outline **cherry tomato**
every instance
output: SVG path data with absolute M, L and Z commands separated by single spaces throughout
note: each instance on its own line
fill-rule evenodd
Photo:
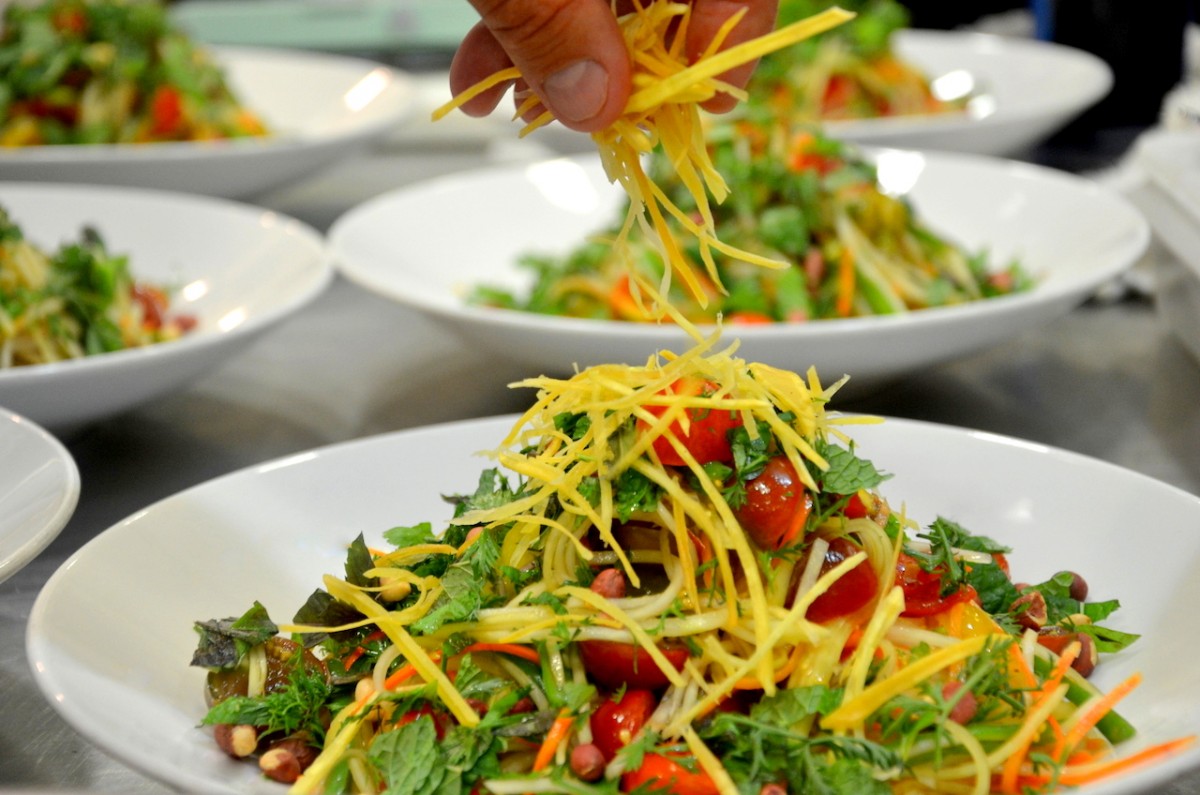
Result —
M 736 325 L 757 325 L 770 324 L 775 322 L 771 316 L 764 313 L 750 310 L 744 310 L 731 313 L 726 319 L 729 323 Z
M 626 746 L 647 722 L 657 706 L 658 698 L 651 690 L 640 689 L 625 690 L 620 699 L 608 698 L 604 699 L 591 716 L 589 721 L 594 743 L 600 750 L 607 761 L 611 761 L 622 748 Z
M 646 791 L 663 793 L 665 795 L 718 795 L 719 791 L 711 777 L 697 766 L 690 770 L 682 764 L 669 756 L 660 754 L 651 753 L 644 756 L 642 765 L 636 770 L 624 773 L 621 782 L 623 791 L 631 792 L 643 786 Z
M 843 514 L 847 519 L 865 518 L 869 515 L 866 505 L 858 493 L 854 492 L 849 498 L 843 509 Z
M 152 132 L 158 135 L 170 135 L 175 133 L 183 122 L 182 99 L 180 93 L 171 86 L 160 86 L 151 97 L 151 104 Z
M 131 290 L 131 297 L 141 305 L 143 312 L 143 324 L 147 329 L 156 330 L 163 326 L 165 314 L 168 306 L 167 296 L 159 289 L 145 285 L 135 284 Z
M 291 681 L 293 666 L 298 653 L 306 670 L 329 681 L 329 673 L 327 665 L 311 652 L 290 639 L 278 635 L 265 641 L 266 673 L 263 688 L 266 694 L 285 688 Z M 244 663 L 236 668 L 210 671 L 207 676 L 206 703 L 210 706 L 234 696 L 243 696 L 247 694 L 249 681 L 248 666 Z
M 898 558 L 896 583 L 901 586 L 905 596 L 905 608 L 902 615 L 913 617 L 920 617 L 934 615 L 948 609 L 958 602 L 973 600 L 978 601 L 977 593 L 970 585 L 963 585 L 955 592 L 946 596 L 941 595 L 941 578 L 937 571 L 928 572 L 921 568 L 917 560 L 902 552 Z
M 818 623 L 824 623 L 836 618 L 853 614 L 869 603 L 875 596 L 878 590 L 878 579 L 869 561 L 864 560 L 836 581 L 809 606 L 806 615 L 809 620 Z M 845 538 L 835 538 L 829 544 L 821 570 L 822 574 L 860 551 L 859 547 Z
M 690 408 L 685 411 L 689 418 L 689 429 L 685 434 L 679 421 L 672 423 L 668 429 L 701 465 L 716 462 L 729 463 L 734 458 L 727 436 L 728 432 L 740 425 L 740 420 L 734 411 L 706 408 Z M 718 387 L 712 382 L 694 378 L 681 378 L 669 387 L 670 394 L 686 396 L 700 396 L 714 393 Z M 661 462 L 669 466 L 682 466 L 686 463 L 664 435 L 653 441 L 653 447 Z M 648 406 L 647 410 L 656 416 L 662 416 L 667 408 L 663 406 Z M 647 427 L 646 423 L 640 423 L 641 428 Z
M 579 643 L 583 664 L 590 677 L 599 683 L 613 689 L 624 687 L 647 689 L 661 689 L 669 685 L 669 679 L 658 667 L 648 652 L 636 645 L 613 641 L 587 640 Z M 681 646 L 660 645 L 659 650 L 676 670 L 681 670 L 690 655 L 687 649 Z
M 777 456 L 770 459 L 759 475 L 746 483 L 746 502 L 734 513 L 742 528 L 759 547 L 768 550 L 777 550 L 796 543 L 801 537 L 805 523 L 813 505 L 812 499 L 801 482 L 791 462 L 784 456 Z

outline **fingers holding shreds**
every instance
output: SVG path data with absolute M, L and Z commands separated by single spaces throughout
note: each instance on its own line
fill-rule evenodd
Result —
M 573 129 L 591 132 L 613 123 L 623 110 L 630 91 L 630 70 L 628 52 L 610 4 L 605 0 L 471 0 L 483 19 L 462 42 L 451 68 L 451 91 L 456 95 L 497 71 L 515 65 L 528 86 L 561 123 Z M 472 116 L 492 111 L 509 83 L 489 89 L 462 106 Z

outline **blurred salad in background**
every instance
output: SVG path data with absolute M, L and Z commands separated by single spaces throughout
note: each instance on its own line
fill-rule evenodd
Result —
M 805 121 L 853 119 L 962 111 L 970 96 L 948 98 L 935 95 L 928 77 L 917 67 L 895 54 L 892 45 L 893 33 L 909 25 L 909 12 L 896 0 L 844 0 L 835 4 L 856 12 L 858 17 L 843 26 L 762 58 L 749 86 L 749 109 L 757 107 L 788 118 Z M 823 0 L 782 0 L 779 13 L 779 25 L 812 15 L 834 4 Z
M 723 204 L 712 206 L 718 238 L 732 246 L 789 263 L 780 270 L 714 256 L 720 283 L 708 282 L 706 307 L 676 284 L 665 297 L 690 322 L 713 323 L 721 315 L 726 323 L 804 322 L 809 320 L 892 314 L 983 299 L 1031 289 L 1034 282 L 1017 261 L 996 269 L 984 252 L 968 253 L 927 226 L 904 197 L 885 194 L 877 184 L 875 167 L 851 147 L 810 128 L 745 120 L 710 128 L 708 139 L 715 168 L 726 180 L 731 193 Z M 664 267 L 659 244 L 643 227 L 632 227 L 627 246 L 613 247 L 618 223 L 561 257 L 530 253 L 520 263 L 536 275 L 527 294 L 478 285 L 471 296 L 472 303 L 547 314 L 584 318 L 635 321 L 655 320 L 637 284 L 659 285 Z M 696 211 L 688 189 L 671 178 L 662 161 L 655 161 L 655 180 L 684 212 Z M 700 252 L 676 219 L 669 220 L 681 246 L 701 272 Z
M 268 132 L 261 118 L 238 102 L 218 65 L 169 21 L 163 4 L 147 0 L 52 0 L 35 4 L 13 4 L 5 7 L 0 42 L 0 147 L 65 144 L 132 143 L 221 139 L 263 135 Z

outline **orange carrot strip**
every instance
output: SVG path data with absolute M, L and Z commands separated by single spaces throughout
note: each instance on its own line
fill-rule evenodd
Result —
M 1125 680 L 1086 707 L 1086 711 L 1080 714 L 1078 721 L 1067 731 L 1063 746 L 1066 751 L 1072 750 L 1084 737 L 1105 715 L 1111 711 L 1117 703 L 1141 683 L 1142 677 L 1140 673 L 1136 672 Z
M 1176 753 L 1194 744 L 1197 738 L 1193 735 L 1169 741 L 1149 747 L 1131 755 L 1101 763 L 1089 765 L 1083 770 L 1064 769 L 1058 782 L 1065 786 L 1078 786 L 1109 776 Z
M 1057 688 L 1065 676 L 1067 671 L 1081 652 L 1081 644 L 1077 641 L 1071 641 L 1063 651 L 1050 674 L 1039 689 L 1040 694 L 1048 693 Z
M 474 643 L 464 648 L 461 653 L 478 652 L 488 652 L 501 653 L 522 658 L 534 663 L 541 663 L 539 652 L 534 648 L 517 644 L 497 643 Z
M 411 664 L 405 664 L 387 677 L 384 682 L 384 689 L 389 690 L 394 690 L 401 684 L 418 673 L 417 669 Z M 435 663 L 439 662 L 442 656 L 441 652 L 434 652 L 429 655 L 431 661 Z
M 839 263 L 838 278 L 838 286 L 835 309 L 838 316 L 843 317 L 848 317 L 852 309 L 855 286 L 854 258 L 848 247 L 843 247 Z
M 537 771 L 545 769 L 553 760 L 558 748 L 568 735 L 573 724 L 573 719 L 568 709 L 563 709 L 553 723 L 537 753 L 532 770 Z
M 1009 648 L 1009 657 L 1016 674 L 1020 677 L 1020 681 L 1016 683 L 1016 686 L 1032 690 L 1037 689 L 1037 680 L 1033 672 L 1021 651 L 1019 645 L 1014 643 Z

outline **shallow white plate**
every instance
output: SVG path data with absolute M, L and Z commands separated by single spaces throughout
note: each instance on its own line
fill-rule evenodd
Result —
M 74 460 L 60 442 L 32 421 L 0 408 L 0 583 L 9 578 L 31 561 L 55 538 L 74 512 L 80 491 L 80 477 Z
M 295 51 L 222 48 L 214 51 L 226 70 L 230 84 L 245 106 L 258 112 L 274 132 L 272 137 L 205 142 L 48 146 L 0 149 L 0 179 L 96 183 L 161 188 L 228 197 L 248 196 L 308 174 L 360 150 L 389 134 L 416 110 L 416 93 L 407 74 L 363 59 Z
M 800 371 L 815 364 L 828 379 L 850 372 L 854 390 L 1000 341 L 1068 311 L 1099 285 L 1132 264 L 1148 243 L 1148 226 L 1126 201 L 1089 181 L 1047 169 L 977 156 L 891 151 L 877 152 L 881 183 L 907 194 L 928 226 L 974 251 L 986 249 L 999 267 L 1015 256 L 1040 280 L 1032 292 L 895 316 L 730 328 L 725 334 L 741 337 L 744 357 Z M 480 346 L 554 373 L 608 361 L 640 364 L 657 349 L 686 347 L 684 331 L 674 326 L 563 318 L 467 305 L 463 298 L 472 286 L 486 283 L 522 290 L 531 276 L 515 264 L 523 252 L 566 252 L 616 219 L 622 192 L 607 182 L 594 155 L 446 177 L 384 194 L 348 212 L 333 225 L 328 236 L 337 266 L 353 281 L 425 313 Z
M 78 240 L 83 225 L 92 225 L 101 233 L 111 253 L 127 255 L 134 279 L 173 288 L 171 311 L 196 317 L 197 328 L 175 341 L 61 362 L 0 370 L 0 404 L 52 428 L 73 425 L 120 411 L 179 387 L 241 349 L 262 332 L 316 297 L 328 285 L 333 273 L 322 237 L 307 225 L 277 213 L 221 199 L 134 188 L 75 185 L 0 183 L 0 201 L 31 242 L 48 252 L 65 242 Z
M 925 149 L 938 149 L 992 155 L 1012 154 L 1041 141 L 1108 94 L 1114 81 L 1110 67 L 1100 58 L 1081 50 L 1050 42 L 977 33 L 909 29 L 896 32 L 894 43 L 898 54 L 923 70 L 932 80 L 971 80 L 978 94 L 964 113 L 828 122 L 825 130 L 832 136 L 868 144 Z
M 498 443 L 512 418 L 495 418 L 414 430 L 335 446 L 261 465 L 198 486 L 151 506 L 105 531 L 68 560 L 43 588 L 28 620 L 27 650 L 38 684 L 51 704 L 79 731 L 115 757 L 182 790 L 218 793 L 281 793 L 282 788 L 264 780 L 253 766 L 228 760 L 202 728 L 204 671 L 187 667 L 196 642 L 193 621 L 240 614 L 258 599 L 280 620 L 287 620 L 327 572 L 341 571 L 345 547 L 359 532 L 377 545 L 387 527 L 429 520 L 437 526 L 452 514 L 441 494 L 472 492 L 487 461 L 474 456 Z M 1016 548 L 1009 560 L 1017 577 L 1037 581 L 1067 567 L 1085 575 L 1096 598 L 1119 597 L 1124 605 L 1111 624 L 1144 635 L 1131 649 L 1105 660 L 1095 678 L 1107 687 L 1138 668 L 1146 681 L 1122 706 L 1122 712 L 1142 730 L 1141 744 L 1200 731 L 1200 681 L 1183 661 L 1200 655 L 1200 580 L 1193 575 L 1200 562 L 1200 499 L 1155 481 L 1095 460 L 1021 441 L 940 426 L 898 420 L 854 430 L 861 454 L 895 475 L 884 491 L 922 524 L 943 515 Z M 1086 792 L 1125 793 L 1144 789 L 1200 762 L 1200 748 L 1187 755 Z
M 966 112 L 826 122 L 825 129 L 830 136 L 871 145 L 918 149 L 930 149 L 999 156 L 1016 154 L 1042 141 L 1110 93 L 1113 81 L 1112 71 L 1104 60 L 1079 49 L 1044 41 L 979 33 L 907 29 L 895 32 L 894 48 L 901 57 L 919 67 L 928 77 L 959 85 L 967 81 L 977 94 Z M 532 132 L 530 140 L 542 142 L 563 154 L 595 151 L 589 136 L 571 131 L 556 123 Z M 511 120 L 513 105 L 506 99 L 492 116 L 474 121 L 477 128 L 491 135 L 515 135 L 521 126 Z M 449 99 L 448 87 L 441 94 L 434 107 Z

